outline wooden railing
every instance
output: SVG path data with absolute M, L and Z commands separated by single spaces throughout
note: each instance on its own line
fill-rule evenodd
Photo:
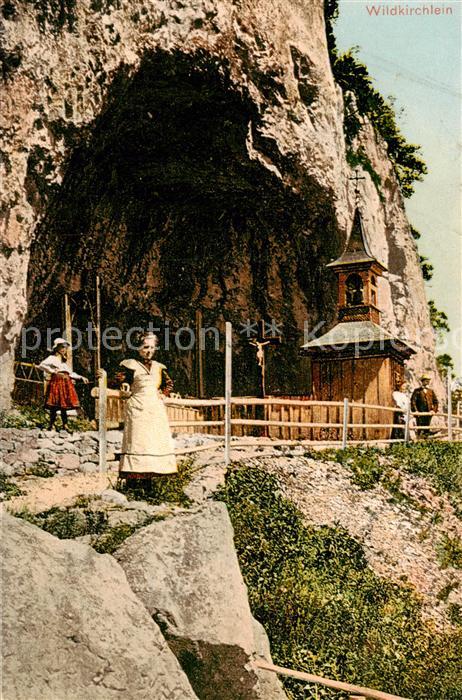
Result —
M 407 413 L 404 425 L 395 425 L 396 416 L 403 412 L 393 407 L 349 401 L 315 401 L 301 397 L 293 398 L 270 397 L 263 399 L 252 397 L 229 397 L 229 438 L 261 437 L 269 437 L 279 445 L 295 443 L 332 444 L 341 445 L 365 443 L 387 443 L 403 441 L 435 432 L 438 439 L 449 440 L 462 440 L 462 415 L 459 409 L 452 415 L 450 397 L 448 393 L 449 413 L 440 412 L 433 414 Z M 198 432 L 225 437 L 226 400 L 221 397 L 210 399 L 189 399 L 176 397 L 165 400 L 170 426 L 175 433 L 193 433 Z M 15 400 L 20 399 L 25 392 L 30 400 L 43 400 L 44 384 L 42 373 L 34 364 L 17 362 L 15 366 Z M 107 389 L 106 428 L 117 428 L 123 426 L 125 401 L 118 390 Z M 432 424 L 428 426 L 415 426 L 415 419 L 422 415 L 432 415 Z M 435 419 L 439 419 L 444 425 L 435 426 Z M 98 399 L 96 399 L 96 415 L 98 415 Z M 392 439 L 393 428 L 397 429 Z
M 393 695 L 385 692 L 330 679 L 278 666 L 263 659 L 258 659 L 252 663 L 255 668 L 275 673 L 278 675 L 288 676 L 302 681 L 311 683 L 350 693 L 355 693 L 355 695 L 350 695 L 350 700 L 364 700 L 368 699 L 375 700 L 410 700 L 399 696 Z
M 14 369 L 15 381 L 12 399 L 19 404 L 24 403 L 39 404 L 43 402 L 45 394 L 45 388 L 46 384 L 43 373 L 34 363 L 14 362 Z
M 453 440 L 460 440 L 462 431 L 462 416 L 445 413 L 407 413 L 396 408 L 350 401 L 336 402 L 271 398 L 261 399 L 250 397 L 232 397 L 230 401 L 231 431 L 233 437 L 256 436 L 279 438 L 278 442 L 346 443 L 350 444 L 402 442 L 418 434 L 423 435 L 427 432 L 436 433 L 440 439 L 448 439 L 450 432 Z M 173 407 L 187 406 L 199 409 L 204 419 L 201 423 L 196 415 L 192 420 L 171 421 L 172 429 L 188 427 L 208 433 L 223 435 L 224 418 L 226 407 L 224 398 L 208 400 L 178 398 L 165 400 L 169 411 Z M 421 416 L 431 416 L 432 422 L 429 426 L 417 426 L 415 419 Z M 398 413 L 403 415 L 404 422 L 400 424 L 393 422 Z M 438 425 L 434 423 L 433 418 L 443 419 Z M 397 437 L 391 438 L 392 430 L 396 429 Z

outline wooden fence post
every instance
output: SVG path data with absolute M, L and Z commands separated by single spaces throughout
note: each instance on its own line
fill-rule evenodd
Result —
M 451 378 L 451 373 L 448 368 L 447 381 L 447 414 L 448 436 L 448 441 L 453 441 L 452 411 L 452 401 Z
M 410 437 L 410 431 L 411 409 L 411 405 L 410 400 L 409 400 L 406 411 L 405 417 L 405 421 L 404 442 L 408 444 Z
M 70 302 L 68 293 L 65 293 L 63 300 L 63 321 L 64 337 L 70 345 L 67 349 L 67 355 L 66 362 L 73 371 L 73 361 L 72 338 L 72 323 L 70 307 Z
M 99 472 L 106 472 L 107 468 L 106 460 L 107 450 L 107 433 L 106 428 L 107 406 L 107 374 L 105 370 L 101 369 L 98 381 L 98 414 L 99 460 Z
M 230 322 L 226 322 L 225 327 L 225 404 L 224 427 L 224 433 L 225 443 L 224 454 L 225 464 L 228 468 L 230 462 L 231 422 L 231 412 L 232 408 L 231 404 L 232 386 L 232 325 Z
M 347 445 L 348 433 L 349 409 L 349 405 L 348 398 L 344 398 L 343 415 L 343 421 L 342 444 L 342 450 L 346 449 Z

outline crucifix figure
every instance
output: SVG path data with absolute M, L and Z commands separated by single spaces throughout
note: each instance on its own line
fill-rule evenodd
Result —
M 249 341 L 250 345 L 256 348 L 256 358 L 259 371 L 259 398 L 265 398 L 265 347 L 269 345 L 277 345 L 281 343 L 281 337 L 278 335 L 266 335 L 266 330 L 269 326 L 272 330 L 274 328 L 274 324 L 269 324 L 262 320 L 258 323 L 258 332 L 257 336 Z
M 360 176 L 360 169 L 356 168 L 354 172 L 355 172 L 354 176 L 353 176 L 348 179 L 354 181 L 355 185 L 355 204 L 356 206 L 359 202 L 359 180 L 363 180 L 367 179 L 363 176 Z

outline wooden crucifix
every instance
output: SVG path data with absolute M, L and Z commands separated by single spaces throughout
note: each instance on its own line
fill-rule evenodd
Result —
M 281 336 L 273 334 L 271 335 L 266 335 L 266 330 L 269 326 L 272 331 L 276 327 L 274 323 L 270 324 L 261 319 L 258 325 L 258 332 L 256 337 L 252 338 L 249 342 L 252 346 L 256 348 L 256 358 L 259 371 L 259 398 L 265 398 L 266 393 L 265 380 L 266 382 L 265 369 L 265 346 L 279 345 L 281 342 Z

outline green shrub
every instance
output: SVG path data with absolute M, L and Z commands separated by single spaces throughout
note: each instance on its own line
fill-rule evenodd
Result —
M 451 537 L 445 533 L 438 547 L 438 552 L 440 564 L 442 568 L 452 567 L 462 569 L 462 543 L 459 536 Z
M 17 485 L 17 484 L 11 481 L 10 477 L 0 474 L 0 492 L 2 495 L 2 501 L 8 500 L 14 497 L 22 495 L 24 493 Z
M 355 169 L 357 166 L 361 166 L 366 172 L 368 172 L 375 186 L 380 199 L 383 203 L 384 199 L 382 188 L 382 180 L 371 164 L 370 160 L 362 148 L 359 148 L 356 152 L 352 148 L 348 148 L 346 154 L 346 159 L 351 168 Z
M 3 410 L 0 413 L 0 428 L 10 428 L 25 429 L 35 427 L 35 425 L 28 420 L 28 418 L 21 413 L 16 410 L 11 411 Z
M 47 463 L 43 461 L 39 461 L 32 465 L 26 470 L 26 474 L 35 476 L 43 478 L 49 478 L 55 475 L 56 471 L 51 469 Z
M 98 552 L 112 554 L 123 542 L 126 539 L 136 531 L 137 526 L 124 523 L 122 523 L 104 531 L 103 533 L 96 537 L 92 538 L 91 546 Z
M 116 488 L 123 493 L 131 500 L 143 500 L 154 505 L 159 505 L 163 503 L 172 503 L 183 506 L 187 506 L 190 502 L 184 491 L 192 476 L 192 467 L 194 463 L 194 458 L 189 458 L 179 463 L 177 473 L 148 479 L 141 479 L 134 482 L 133 486 L 127 487 L 126 483 L 119 483 Z
M 70 539 L 89 534 L 98 534 L 104 531 L 107 527 L 107 514 L 103 511 L 86 509 L 53 507 L 52 509 L 35 514 L 25 509 L 15 514 L 16 517 L 20 517 L 61 539 Z
M 109 527 L 100 534 L 92 538 L 91 546 L 98 552 L 112 554 L 115 550 L 119 548 L 121 544 L 137 530 L 150 524 L 156 521 L 161 521 L 165 519 L 165 515 L 146 515 L 145 519 L 137 524 L 133 524 L 121 523 L 112 527 Z
M 123 523 L 110 527 L 106 511 L 89 507 L 94 497 L 79 496 L 72 506 L 66 508 L 55 507 L 39 513 L 32 513 L 27 507 L 13 514 L 39 527 L 60 539 L 73 539 L 87 535 L 92 535 L 90 544 L 97 552 L 112 554 L 122 543 L 128 537 L 138 529 L 146 526 L 155 520 L 162 520 L 165 516 L 147 516 L 137 524 L 131 524 Z
M 400 586 L 376 575 L 368 566 L 361 545 L 340 527 L 307 527 L 294 505 L 281 496 L 276 478 L 257 469 L 242 466 L 228 475 L 225 487 L 216 496 L 227 504 L 235 533 L 235 543 L 253 614 L 264 626 L 270 638 L 273 658 L 276 664 L 387 691 L 420 700 L 462 699 L 462 677 L 459 654 L 462 633 L 439 634 L 430 623 L 422 621 L 421 603 L 409 587 Z M 285 679 L 284 684 L 291 699 L 316 698 L 314 688 L 304 690 L 304 684 L 291 679 Z M 318 697 L 342 698 L 346 695 L 320 688 Z
M 380 483 L 384 476 L 390 471 L 378 457 L 384 453 L 377 448 L 369 447 L 351 447 L 344 450 L 337 450 L 321 451 L 317 453 L 317 459 L 325 460 L 326 458 L 337 462 L 348 468 L 352 471 L 352 482 L 364 489 L 369 489 Z

